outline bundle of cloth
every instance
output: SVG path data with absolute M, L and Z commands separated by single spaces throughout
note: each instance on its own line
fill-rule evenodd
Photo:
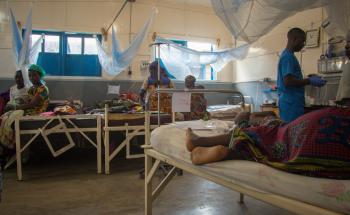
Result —
M 82 106 L 82 102 L 79 100 L 73 100 L 69 99 L 71 100 L 56 100 L 50 101 L 46 112 L 40 113 L 40 116 L 46 116 L 65 115 L 70 115 L 81 114 L 83 113 Z
M 98 102 L 94 105 L 93 106 L 84 108 L 84 112 L 87 113 L 99 113 L 104 111 L 104 108 L 106 104 L 107 104 L 111 113 L 138 113 L 143 112 L 143 107 L 139 102 L 139 98 L 137 94 L 133 92 L 124 92 L 119 95 L 115 98 L 110 100 L 106 100 Z

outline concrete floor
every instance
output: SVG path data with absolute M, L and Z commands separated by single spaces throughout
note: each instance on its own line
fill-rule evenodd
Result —
M 28 164 L 23 166 L 24 176 L 24 181 L 20 182 L 16 181 L 16 171 L 14 167 L 4 172 L 4 188 L 0 210 L 0 215 L 15 214 L 101 214 L 134 215 L 143 214 L 144 200 L 144 181 L 139 179 L 138 171 L 143 167 L 143 159 L 127 160 L 120 158 L 112 162 L 112 175 L 95 174 L 95 158 L 92 152 L 73 151 L 55 159 L 50 158 L 32 159 Z M 154 215 L 210 215 L 257 214 L 261 215 L 266 214 L 291 215 L 289 212 L 247 197 L 243 205 L 238 204 L 239 194 L 235 192 L 187 173 L 182 176 L 176 176 L 153 204 Z

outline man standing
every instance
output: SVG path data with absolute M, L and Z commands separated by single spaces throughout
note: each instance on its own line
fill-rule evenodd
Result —
M 286 122 L 290 122 L 304 114 L 305 97 L 304 96 L 305 93 L 304 86 L 309 85 L 321 87 L 327 82 L 321 78 L 317 76 L 312 76 L 308 78 L 304 79 L 302 73 L 300 65 L 296 57 L 295 58 L 294 52 L 299 52 L 304 47 L 306 38 L 306 33 L 302 29 L 298 28 L 293 28 L 287 33 L 288 41 L 287 46 L 281 54 L 278 65 L 278 70 L 277 85 L 279 97 L 279 110 L 281 119 Z

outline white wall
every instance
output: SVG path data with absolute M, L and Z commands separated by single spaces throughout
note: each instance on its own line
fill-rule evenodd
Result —
M 236 62 L 233 72 L 234 76 L 234 82 L 242 82 L 262 80 L 264 77 L 268 77 L 273 80 L 277 80 L 277 66 L 280 52 L 286 47 L 287 41 L 287 33 L 290 28 L 299 27 L 305 30 L 308 30 L 320 27 L 322 20 L 322 8 L 318 8 L 298 13 L 294 16 L 287 19 L 275 28 L 268 34 L 258 40 L 253 46 L 253 48 L 250 52 L 249 56 L 245 60 Z M 304 76 L 308 74 L 315 73 L 317 72 L 317 62 L 322 52 L 322 44 L 318 48 L 306 48 L 302 55 L 302 64 L 301 64 Z M 325 34 L 321 31 L 321 43 L 326 42 Z M 300 62 L 301 53 L 294 53 Z
M 216 43 L 216 39 L 220 37 L 221 43 L 220 48 L 227 48 L 232 46 L 232 39 L 230 34 L 220 20 L 215 15 L 211 8 L 202 6 L 189 5 L 184 1 L 178 1 L 160 0 L 156 1 L 146 0 L 138 0 L 133 4 L 132 11 L 132 24 L 131 31 L 133 35 L 138 31 L 147 19 L 153 6 L 158 7 L 159 13 L 147 39 L 132 64 L 132 68 L 133 74 L 129 77 L 125 72 L 114 79 L 123 79 L 140 80 L 144 78 L 140 71 L 140 64 L 141 60 L 150 60 L 150 49 L 148 46 L 152 41 L 151 37 L 153 32 L 157 32 L 160 36 L 173 39 L 181 39 Z M 102 27 L 107 27 L 111 22 L 124 1 L 118 0 L 113 1 L 101 0 L 57 1 L 38 0 L 33 3 L 33 29 L 99 33 Z M 0 77 L 12 77 L 14 69 L 12 62 L 10 30 L 8 24 L 8 18 L 5 17 L 0 24 Z M 18 21 L 24 24 L 30 6 L 32 1 L 22 0 L 12 0 L 7 4 L 5 0 L 0 2 L 0 20 L 7 11 L 7 6 L 12 8 Z M 129 26 L 130 8 L 129 3 L 114 24 L 117 28 L 117 36 L 123 49 L 128 46 L 129 34 Z M 219 81 L 233 82 L 233 64 L 230 62 L 218 76 Z M 106 44 L 110 46 L 110 34 Z M 102 78 L 107 79 L 111 78 L 104 74 Z

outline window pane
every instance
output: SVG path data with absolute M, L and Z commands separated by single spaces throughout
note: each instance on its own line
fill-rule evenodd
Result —
M 97 50 L 96 39 L 94 38 L 84 38 L 84 54 L 89 55 L 97 55 Z
M 49 35 L 45 35 L 45 45 L 44 43 L 45 48 L 45 52 L 52 53 L 59 53 L 59 40 L 60 40 L 59 36 Z
M 206 65 L 205 68 L 205 80 L 211 80 L 211 69 L 210 65 Z
M 67 54 L 82 54 L 82 38 L 78 37 L 68 37 L 67 40 L 68 41 L 67 46 Z
M 36 34 L 32 34 L 31 37 L 32 42 L 31 47 L 33 47 L 36 42 L 40 39 L 41 35 Z M 40 53 L 41 51 L 43 49 L 40 49 Z
M 192 42 L 188 42 L 187 47 L 188 45 L 188 48 L 198 51 L 212 51 L 213 47 L 214 46 L 210 43 Z M 211 69 L 210 65 L 203 65 L 201 69 L 201 72 L 200 79 L 207 80 L 212 80 L 211 75 Z

